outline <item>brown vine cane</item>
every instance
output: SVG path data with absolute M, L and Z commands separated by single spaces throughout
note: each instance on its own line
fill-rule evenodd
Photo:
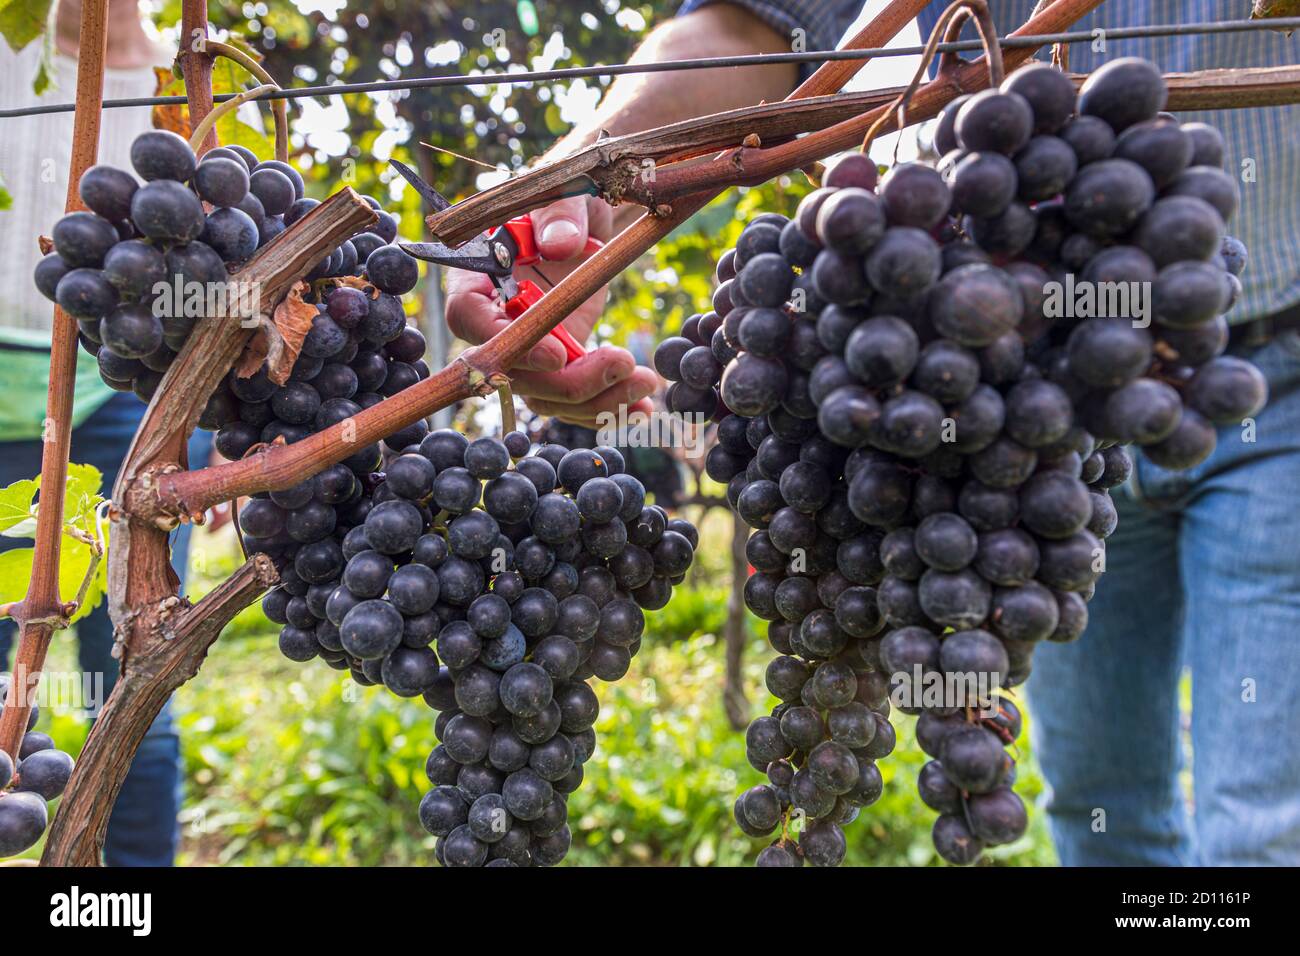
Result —
M 9 611 L 20 627 L 13 673 L 32 683 L 34 694 L 54 630 L 67 627 L 69 612 L 60 597 L 58 572 L 63 530 L 63 502 L 69 459 L 78 347 L 76 322 L 56 305 L 54 313 L 46 420 L 53 430 L 51 438 L 43 444 L 41 469 L 44 503 L 37 518 L 31 576 L 25 598 Z M 77 188 L 82 173 L 97 161 L 107 41 L 107 0 L 85 0 L 81 11 L 73 139 L 65 212 L 83 208 Z M 15 757 L 31 710 L 29 693 L 10 692 L 0 716 L 0 748 Z

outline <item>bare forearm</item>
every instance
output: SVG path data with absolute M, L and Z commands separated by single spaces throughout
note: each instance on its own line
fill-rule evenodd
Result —
M 581 122 L 547 153 L 548 157 L 562 156 L 593 143 L 603 129 L 613 136 L 646 130 L 696 116 L 782 98 L 796 85 L 797 69 L 792 63 L 758 66 L 664 72 L 619 76 L 590 118 Z M 789 41 L 742 8 L 724 3 L 712 5 L 662 24 L 643 43 L 631 59 L 639 63 L 692 58 L 790 51 Z
M 547 154 L 552 160 L 594 143 L 603 128 L 613 135 L 627 134 L 714 112 L 782 98 L 794 87 L 797 70 L 792 64 L 619 76 L 597 108 Z M 651 412 L 649 398 L 661 384 L 654 370 L 638 366 L 630 351 L 606 344 L 570 365 L 555 339 L 547 336 L 512 373 L 512 384 L 536 412 L 595 427 L 597 414 L 618 409 L 627 414 Z M 716 4 L 663 24 L 643 43 L 632 59 L 638 62 L 783 51 L 790 49 L 783 37 L 737 6 Z M 589 235 L 605 239 L 644 211 L 632 202 L 613 208 L 591 196 L 573 196 L 532 211 L 533 237 L 552 277 L 579 264 Z M 506 323 L 486 276 L 453 270 L 448 273 L 446 320 L 453 332 L 473 343 L 483 343 Z M 604 289 L 570 312 L 564 326 L 580 340 L 586 341 L 599 319 L 604 303 Z

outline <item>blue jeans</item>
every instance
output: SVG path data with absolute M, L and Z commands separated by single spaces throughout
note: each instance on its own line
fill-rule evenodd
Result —
M 1039 647 L 1029 687 L 1034 745 L 1048 783 L 1047 814 L 1061 861 L 1067 865 L 1300 865 L 1300 495 L 1300 338 L 1286 333 L 1249 356 L 1269 379 L 1270 401 L 1258 417 L 1254 442 L 1245 441 L 1238 425 L 1219 429 L 1217 450 L 1205 463 L 1183 474 L 1166 471 L 1139 457 L 1132 481 L 1113 492 L 1121 521 L 1106 545 L 1106 570 L 1089 607 L 1091 624 L 1078 643 Z M 1179 777 L 1184 765 L 1184 731 L 1179 712 L 1179 681 L 1188 667 L 1192 684 L 1191 753 L 1192 808 L 1188 809 Z
M 111 866 L 167 866 L 173 863 L 179 837 L 177 817 L 181 802 L 181 777 L 179 743 L 168 702 L 149 729 L 133 761 L 109 820 L 105 846 L 105 862 Z M 109 496 L 123 458 L 146 407 L 133 394 L 117 393 L 73 431 L 70 460 L 95 466 L 104 474 L 103 495 Z M 112 656 L 113 628 L 104 604 L 76 624 L 79 663 L 83 673 L 102 676 L 105 696 L 118 677 L 118 663 Z M 42 443 L 35 440 L 0 443 L 0 487 L 40 472 Z M 190 525 L 182 525 L 172 539 L 172 562 L 183 583 L 186 571 Z M 189 461 L 194 468 L 205 464 L 211 449 L 211 433 L 197 431 L 189 442 Z M 13 621 L 0 621 L 0 661 L 7 671 L 15 632 Z M 31 545 L 29 541 L 0 537 L 0 550 Z

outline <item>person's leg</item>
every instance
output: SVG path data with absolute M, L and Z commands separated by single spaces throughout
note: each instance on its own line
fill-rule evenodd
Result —
M 40 440 L 26 440 L 0 442 L 0 489 L 21 480 L 35 478 L 40 471 L 43 445 Z M 0 618 L 0 670 L 9 671 L 13 646 L 16 636 L 16 626 L 10 618 Z M 0 553 L 15 548 L 31 546 L 31 542 L 20 538 L 0 536 Z
M 1195 821 L 1204 864 L 1300 866 L 1300 684 L 1300 387 L 1300 348 L 1277 342 L 1251 357 L 1270 379 L 1270 402 L 1257 418 L 1254 442 L 1244 442 L 1238 426 L 1219 429 L 1219 446 L 1187 512 L 1181 561 L 1188 592 L 1189 655 L 1193 676 L 1192 730 Z
M 1049 787 L 1046 802 L 1050 828 L 1061 862 L 1066 865 L 1184 865 L 1194 861 L 1195 853 L 1177 780 L 1181 757 L 1178 710 L 1178 685 L 1182 656 L 1182 593 L 1177 560 L 1178 515 L 1135 500 L 1130 488 L 1113 490 L 1120 519 L 1118 529 L 1106 542 L 1106 567 L 1089 607 L 1089 625 L 1081 639 L 1068 645 L 1048 644 L 1037 648 L 1028 689 L 1032 745 Z

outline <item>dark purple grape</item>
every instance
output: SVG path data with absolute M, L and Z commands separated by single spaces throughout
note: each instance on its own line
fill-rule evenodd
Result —
M 1084 166 L 1065 190 L 1065 215 L 1074 227 L 1090 236 L 1103 239 L 1117 237 L 1132 228 L 1151 205 L 1154 199 L 1155 188 L 1148 173 L 1135 163 L 1124 159 L 1106 159 Z
M 859 255 L 865 252 L 883 235 L 886 226 L 885 207 L 875 194 L 860 188 L 845 188 L 832 193 L 820 205 L 817 215 L 817 238 L 826 248 L 848 255 Z
M 212 155 L 211 150 L 197 166 L 193 178 L 194 187 L 200 198 L 218 207 L 235 207 L 249 192 L 249 175 L 247 165 L 241 160 Z
M 1163 77 L 1158 68 L 1148 61 L 1134 57 L 1124 57 L 1108 62 L 1089 75 L 1079 92 L 1078 109 L 1080 114 L 1098 117 L 1106 122 L 1117 134 L 1138 123 L 1152 119 L 1164 108 L 1167 92 Z
M 151 130 L 136 136 L 130 147 L 131 164 L 144 180 L 173 180 L 179 183 L 187 182 L 195 172 L 196 161 L 193 153 L 185 139 L 173 132 L 165 130 Z
M 1033 128 L 1035 133 L 1042 134 L 1054 133 L 1069 122 L 1074 112 L 1076 94 L 1073 84 L 1065 73 L 1046 64 L 1032 62 L 1015 71 L 1005 79 L 1000 89 L 1004 93 L 1015 93 L 1022 97 L 1030 106 L 1033 116 Z
M 954 128 L 957 140 L 963 148 L 973 151 L 988 150 L 1010 156 L 1019 151 L 1029 140 L 1034 128 L 1035 117 L 1029 102 L 1017 93 L 997 90 L 985 90 L 971 96 L 962 106 L 957 116 Z
M 929 231 L 940 223 L 951 205 L 952 197 L 941 176 L 931 167 L 918 163 L 904 163 L 893 167 L 881 181 L 880 196 L 890 224 L 910 226 Z

